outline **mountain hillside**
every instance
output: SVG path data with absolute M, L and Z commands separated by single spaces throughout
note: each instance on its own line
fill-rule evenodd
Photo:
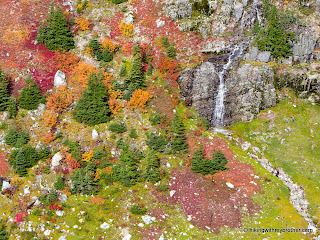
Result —
M 0 0 L 0 239 L 69 239 L 157 239 L 320 239 L 320 137 L 320 49 L 320 1 L 223 0 L 54 0 Z

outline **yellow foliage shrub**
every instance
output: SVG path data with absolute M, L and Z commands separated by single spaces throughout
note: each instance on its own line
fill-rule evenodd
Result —
M 141 111 L 145 111 L 145 109 L 144 108 L 148 100 L 153 97 L 152 93 L 148 92 L 149 91 L 144 91 L 140 89 L 136 89 L 129 101 L 128 103 L 127 101 L 127 106 L 130 110 L 134 110 L 135 109 L 140 108 Z
M 30 37 L 30 31 L 27 26 L 10 25 L 12 26 L 8 26 L 6 30 L 4 30 L 3 37 L 3 41 L 8 44 L 19 44 L 29 39 Z
M 76 19 L 75 22 L 78 26 L 81 31 L 89 30 L 89 27 L 90 23 L 87 19 L 83 17 L 80 17 Z
M 121 22 L 119 27 L 121 32 L 123 36 L 131 38 L 133 36 L 134 32 L 134 26 L 132 24 L 128 24 L 122 21 L 123 22 Z
M 82 161 L 88 162 L 93 158 L 94 154 L 91 150 L 89 153 L 84 153 L 82 156 Z

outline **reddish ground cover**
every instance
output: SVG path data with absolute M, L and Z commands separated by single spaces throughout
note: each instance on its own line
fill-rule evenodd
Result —
M 62 5 L 63 1 L 61 0 L 44 0 L 40 2 L 36 0 L 24 0 L 20 1 L 8 0 L 0 0 L 0 29 L 1 33 L 0 38 L 0 64 L 4 71 L 9 72 L 14 80 L 13 94 L 17 97 L 19 91 L 24 85 L 24 81 L 22 77 L 19 77 L 20 73 L 30 74 L 40 87 L 43 93 L 52 88 L 54 75 L 57 70 L 55 66 L 53 57 L 55 53 L 51 52 L 42 44 L 36 44 L 36 39 L 39 22 L 46 18 L 51 2 L 53 2 L 54 6 L 60 6 L 66 11 L 70 11 L 68 7 Z M 66 15 L 71 16 L 71 14 Z
M 174 170 L 171 175 L 172 176 L 169 185 L 169 191 L 175 191 L 172 197 L 168 198 L 169 203 L 174 204 L 179 203 L 188 220 L 193 224 L 201 228 L 217 233 L 221 227 L 226 226 L 236 228 L 241 226 L 241 219 L 244 213 L 252 214 L 260 210 L 259 206 L 252 201 L 251 196 L 260 191 L 259 183 L 255 177 L 255 173 L 253 167 L 248 164 L 239 162 L 234 156 L 224 140 L 217 138 L 211 140 L 204 139 L 204 145 L 206 154 L 209 158 L 215 148 L 223 151 L 229 161 L 227 165 L 228 171 L 218 173 L 213 176 L 214 184 L 211 180 L 211 177 L 206 178 L 199 174 L 193 173 L 189 167 Z M 233 184 L 234 188 L 231 188 L 226 185 L 227 182 Z
M 8 162 L 5 159 L 5 157 L 3 153 L 0 153 L 0 177 L 6 176 L 8 174 L 9 166 Z

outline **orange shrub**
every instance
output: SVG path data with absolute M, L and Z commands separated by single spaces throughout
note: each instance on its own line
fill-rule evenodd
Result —
M 97 205 L 101 205 L 105 203 L 105 199 L 104 199 L 101 197 L 94 197 L 90 199 L 90 202 L 93 204 Z
M 53 112 L 49 110 L 45 110 L 44 113 L 43 117 L 44 115 L 45 123 L 44 121 L 45 126 L 52 128 L 53 127 L 57 124 L 58 118 L 59 117 L 58 114 Z
M 75 158 L 72 157 L 70 153 L 66 153 L 65 156 L 65 161 L 71 173 L 73 172 L 80 167 L 80 165 Z
M 56 92 L 47 98 L 47 101 L 46 106 L 52 111 L 58 114 L 60 114 L 72 103 L 73 99 L 72 95 L 68 92 L 67 86 L 59 86 L 56 91 Z
M 119 46 L 114 42 L 113 41 L 112 39 L 102 39 L 100 42 L 102 46 L 102 48 L 107 48 L 110 52 L 114 52 L 118 50 Z
M 98 73 L 98 71 L 94 66 L 93 64 L 87 64 L 83 62 L 79 62 L 75 68 L 74 69 L 69 79 L 69 84 L 73 89 L 74 98 L 77 99 L 79 98 L 82 92 L 82 89 L 86 88 L 87 86 L 89 76 L 93 73 Z
M 148 100 L 153 97 L 152 93 L 148 92 L 149 91 L 144 91 L 140 89 L 136 89 L 129 101 L 128 103 L 127 101 L 127 107 L 131 110 L 133 110 L 139 108 L 143 111 L 145 111 L 144 108 Z
M 80 58 L 70 52 L 65 52 L 55 51 L 54 60 L 55 67 L 60 70 L 67 74 L 72 72 L 80 60 Z
M 114 98 L 110 98 L 109 101 L 109 107 L 111 111 L 113 116 L 117 114 L 115 113 L 117 113 L 122 109 L 122 105 Z
M 44 143 L 47 145 L 51 142 L 56 138 L 56 134 L 51 132 L 48 132 L 43 138 Z
M 87 19 L 83 17 L 80 17 L 76 19 L 75 22 L 78 26 L 81 31 L 89 30 L 89 27 L 90 23 Z

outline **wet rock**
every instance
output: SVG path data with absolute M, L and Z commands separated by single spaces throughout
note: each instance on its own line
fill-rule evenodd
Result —
M 243 14 L 243 8 L 244 8 L 242 4 L 240 2 L 236 2 L 234 6 L 233 15 L 235 16 L 236 20 L 237 23 L 241 18 Z

